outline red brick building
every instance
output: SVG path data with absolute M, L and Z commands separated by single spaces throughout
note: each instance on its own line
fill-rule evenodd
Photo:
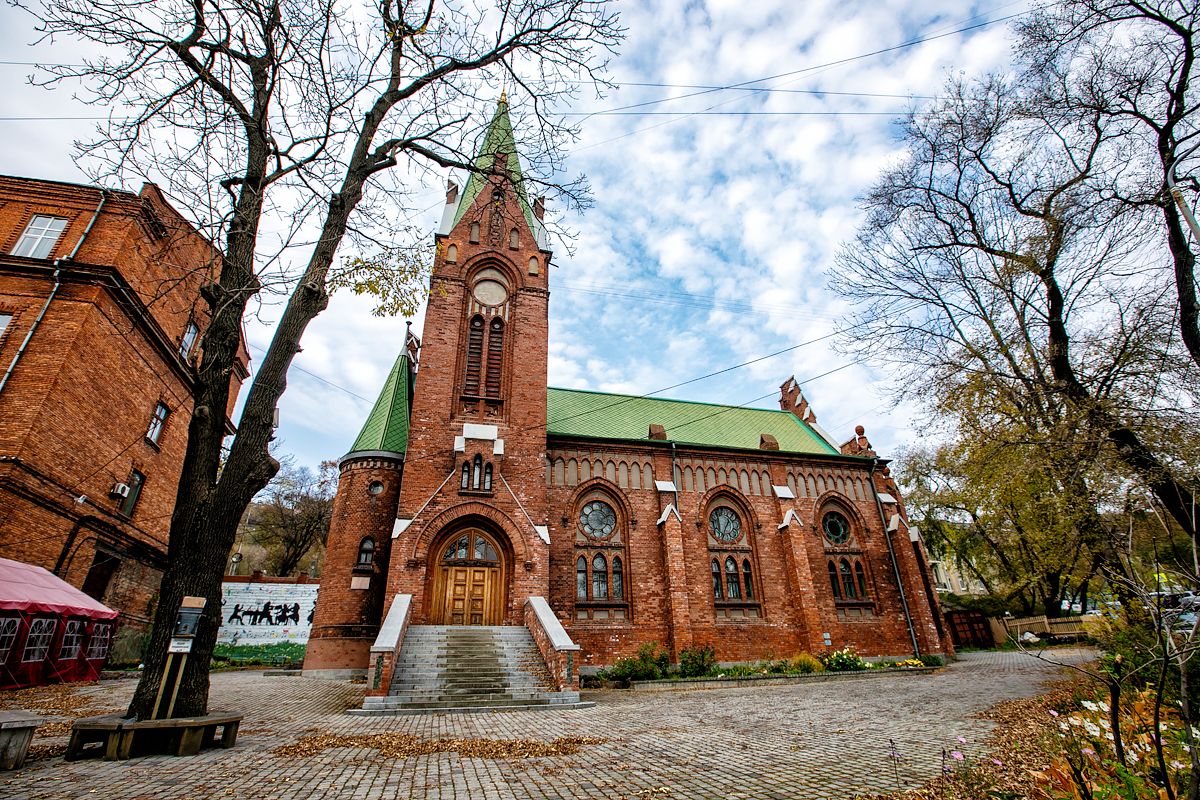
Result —
M 868 657 L 948 652 L 919 534 L 909 529 L 897 487 L 861 432 L 839 448 L 821 431 L 793 379 L 781 386 L 781 411 L 547 388 L 548 263 L 541 200 L 527 201 L 506 107 L 502 101 L 476 165 L 506 177 L 471 176 L 462 194 L 450 184 L 418 359 L 413 337 L 401 354 L 357 442 L 343 459 L 321 588 L 306 660 L 307 670 L 364 670 L 383 616 L 397 595 L 411 595 L 411 624 L 523 625 L 527 599 L 542 596 L 580 649 L 579 666 L 600 666 L 633 653 L 642 642 L 660 642 L 677 658 L 685 648 L 712 645 L 720 661 L 744 661 L 852 646 Z
M 168 202 L 157 187 L 147 184 L 137 193 L 33 179 L 0 177 L 0 556 L 41 566 L 120 612 L 123 627 L 133 631 L 148 625 L 166 557 L 166 543 L 191 412 L 194 370 L 209 311 L 199 292 L 218 267 L 220 255 Z M 249 360 L 245 357 L 230 391 L 229 416 Z

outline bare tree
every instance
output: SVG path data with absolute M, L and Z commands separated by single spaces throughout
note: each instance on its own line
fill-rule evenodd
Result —
M 1020 24 L 1019 52 L 1028 66 L 1025 76 L 1039 91 L 1043 113 L 1078 118 L 1100 117 L 1100 124 L 1120 139 L 1124 167 L 1112 175 L 1108 189 L 1125 212 L 1159 217 L 1160 242 L 1164 242 L 1176 289 L 1180 336 L 1195 364 L 1200 365 L 1200 304 L 1197 293 L 1196 242 L 1191 238 L 1183 214 L 1183 189 L 1200 192 L 1200 65 L 1200 5 L 1184 0 L 1066 0 L 1041 7 Z M 1173 197 L 1172 185 L 1177 182 L 1183 188 Z
M 176 608 L 185 595 L 205 596 L 211 609 L 219 608 L 221 574 L 243 510 L 279 469 L 268 451 L 274 413 L 305 329 L 326 306 L 334 283 L 335 256 L 347 236 L 386 254 L 356 263 L 383 267 L 369 283 L 393 306 L 414 305 L 422 257 L 393 245 L 386 171 L 403 164 L 401 181 L 417 182 L 433 167 L 501 171 L 473 164 L 471 154 L 505 80 L 516 98 L 512 107 L 527 109 L 521 153 L 530 160 L 530 176 L 574 204 L 584 201 L 583 184 L 555 185 L 548 178 L 560 164 L 560 147 L 573 133 L 553 116 L 559 103 L 589 82 L 595 84 L 622 33 L 615 14 L 602 0 L 499 0 L 487 3 L 381 0 L 377 5 L 329 0 L 51 0 L 35 9 L 47 36 L 79 38 L 103 46 L 102 55 L 79 66 L 54 67 L 52 81 L 80 81 L 96 102 L 112 108 L 112 121 L 83 152 L 118 176 L 142 173 L 167 181 L 170 191 L 192 201 L 225 248 L 203 292 L 212 316 L 204 333 L 187 448 L 170 530 L 169 555 L 144 671 L 128 712 L 142 719 L 151 713 Z M 225 411 L 246 309 L 266 286 L 287 296 L 273 339 L 258 367 L 227 455 L 223 455 Z M 174 712 L 181 717 L 205 713 L 208 694 L 208 665 L 220 621 L 209 613 L 194 643 Z M 296 236 L 307 227 L 315 228 L 315 239 L 302 246 Z M 287 247 L 308 250 L 305 258 L 289 259 Z M 348 280 L 365 283 L 353 268 Z
M 303 466 L 297 466 L 292 459 L 282 459 L 280 470 L 247 510 L 247 519 L 243 524 L 244 532 L 254 543 L 265 548 L 268 556 L 267 565 L 271 575 L 289 576 L 295 573 L 304 558 L 314 552 L 319 553 L 328 533 L 333 499 L 337 484 L 337 464 L 332 461 L 322 461 L 318 474 Z
M 1187 464 L 1176 457 L 1165 431 L 1185 440 L 1196 438 L 1194 365 L 1171 346 L 1173 315 L 1169 286 L 1142 265 L 1141 219 L 1118 213 L 1104 195 L 1121 133 L 1105 129 L 1099 112 L 1085 118 L 1048 119 L 1018 86 L 998 77 L 978 82 L 952 81 L 942 102 L 909 120 L 904 133 L 909 156 L 883 176 L 866 200 L 870 218 L 854 242 L 843 248 L 834 285 L 866 310 L 851 347 L 870 357 L 893 360 L 905 376 L 904 389 L 921 391 L 948 417 L 971 412 L 1013 421 L 1044 446 L 1103 445 L 1111 458 L 1148 487 L 1186 532 L 1195 537 Z M 1060 477 L 1079 498 L 1089 494 L 1067 465 Z M 1115 569 L 1120 562 L 1110 554 L 1106 564 Z

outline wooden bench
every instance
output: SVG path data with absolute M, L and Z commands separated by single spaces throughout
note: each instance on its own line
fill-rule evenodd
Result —
M 100 743 L 104 760 L 125 760 L 131 758 L 136 740 L 140 741 L 141 749 L 156 752 L 165 752 L 178 756 L 194 755 L 207 745 L 218 745 L 227 749 L 235 745 L 242 715 L 225 712 L 214 712 L 200 717 L 140 721 L 123 718 L 118 715 L 109 715 L 78 719 L 73 725 L 65 759 L 71 761 L 86 757 L 94 750 L 87 745 Z M 222 730 L 218 741 L 217 729 Z

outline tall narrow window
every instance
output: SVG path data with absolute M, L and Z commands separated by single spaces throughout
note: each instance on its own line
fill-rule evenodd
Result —
M 485 491 L 492 491 L 493 469 L 493 465 L 489 463 L 484 466 L 484 470 L 482 489 Z
M 729 600 L 734 600 L 741 599 L 741 594 L 739 586 L 739 574 L 737 562 L 731 557 L 727 557 L 725 562 L 727 595 Z
M 363 538 L 360 542 L 357 559 L 356 566 L 364 568 L 370 567 L 373 565 L 375 550 L 375 540 L 369 536 Z
M 131 473 L 127 483 L 129 490 L 128 494 L 124 499 L 119 510 L 121 514 L 127 517 L 132 517 L 140 496 L 145 480 L 144 474 L 134 469 Z
M 180 341 L 179 355 L 186 360 L 190 358 L 194 346 L 199 332 L 198 326 L 192 321 L 189 320 Z
M 470 475 L 470 466 L 469 462 L 464 462 L 462 466 L 461 475 L 460 488 L 464 490 L 469 489 Z
M 472 489 L 476 490 L 480 489 L 482 473 L 482 458 L 478 453 L 473 459 L 472 482 Z
M 470 225 L 469 240 L 472 243 L 479 243 L 480 239 L 480 223 L 475 222 Z
M 836 601 L 841 598 L 840 586 L 836 567 L 833 561 L 828 561 L 828 568 L 829 580 L 833 597 Z
M 512 228 L 509 234 L 509 249 L 519 249 L 519 234 L 517 228 Z
M 469 325 L 464 393 L 470 396 L 480 396 L 481 367 L 483 348 L 484 322 L 481 316 L 475 315 L 471 320 Z
M 753 586 L 750 561 L 747 558 L 743 563 L 744 582 L 745 596 L 748 601 L 754 599 Z
M 0 336 L 1 338 L 9 325 L 12 319 L 12 314 L 8 313 L 0 313 Z
M 496 398 L 500 397 L 503 354 L 504 323 L 499 317 L 492 319 L 488 341 L 488 348 L 486 382 L 485 389 L 487 398 Z
M 603 600 L 608 598 L 608 585 L 607 562 L 603 555 L 597 554 L 592 561 L 592 600 Z
M 146 439 L 153 444 L 158 444 L 170 411 L 166 404 L 160 401 L 156 405 L 152 415 L 146 435 Z
M 622 562 L 619 557 L 614 557 L 612 564 L 612 598 L 615 600 L 623 600 L 623 571 Z
M 855 567 L 855 571 L 860 598 L 867 599 L 868 595 L 864 568 L 861 562 L 856 562 Z
M 841 559 L 839 567 L 841 576 L 843 596 L 847 599 L 856 599 L 856 589 L 851 567 L 847 560 Z
M 711 563 L 711 569 L 713 590 L 715 599 L 719 600 L 723 598 L 722 585 L 722 577 L 718 561 L 714 559 Z
M 12 250 L 12 255 L 34 258 L 47 258 L 60 237 L 67 223 L 67 219 L 59 217 L 36 215 L 31 220 Z
M 576 578 L 577 600 L 587 600 L 588 594 L 587 559 L 582 555 L 577 559 L 576 568 Z

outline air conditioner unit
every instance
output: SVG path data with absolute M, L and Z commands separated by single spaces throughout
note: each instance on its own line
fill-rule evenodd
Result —
M 114 484 L 110 491 L 110 496 L 115 497 L 128 498 L 130 491 L 129 485 L 119 482 Z

